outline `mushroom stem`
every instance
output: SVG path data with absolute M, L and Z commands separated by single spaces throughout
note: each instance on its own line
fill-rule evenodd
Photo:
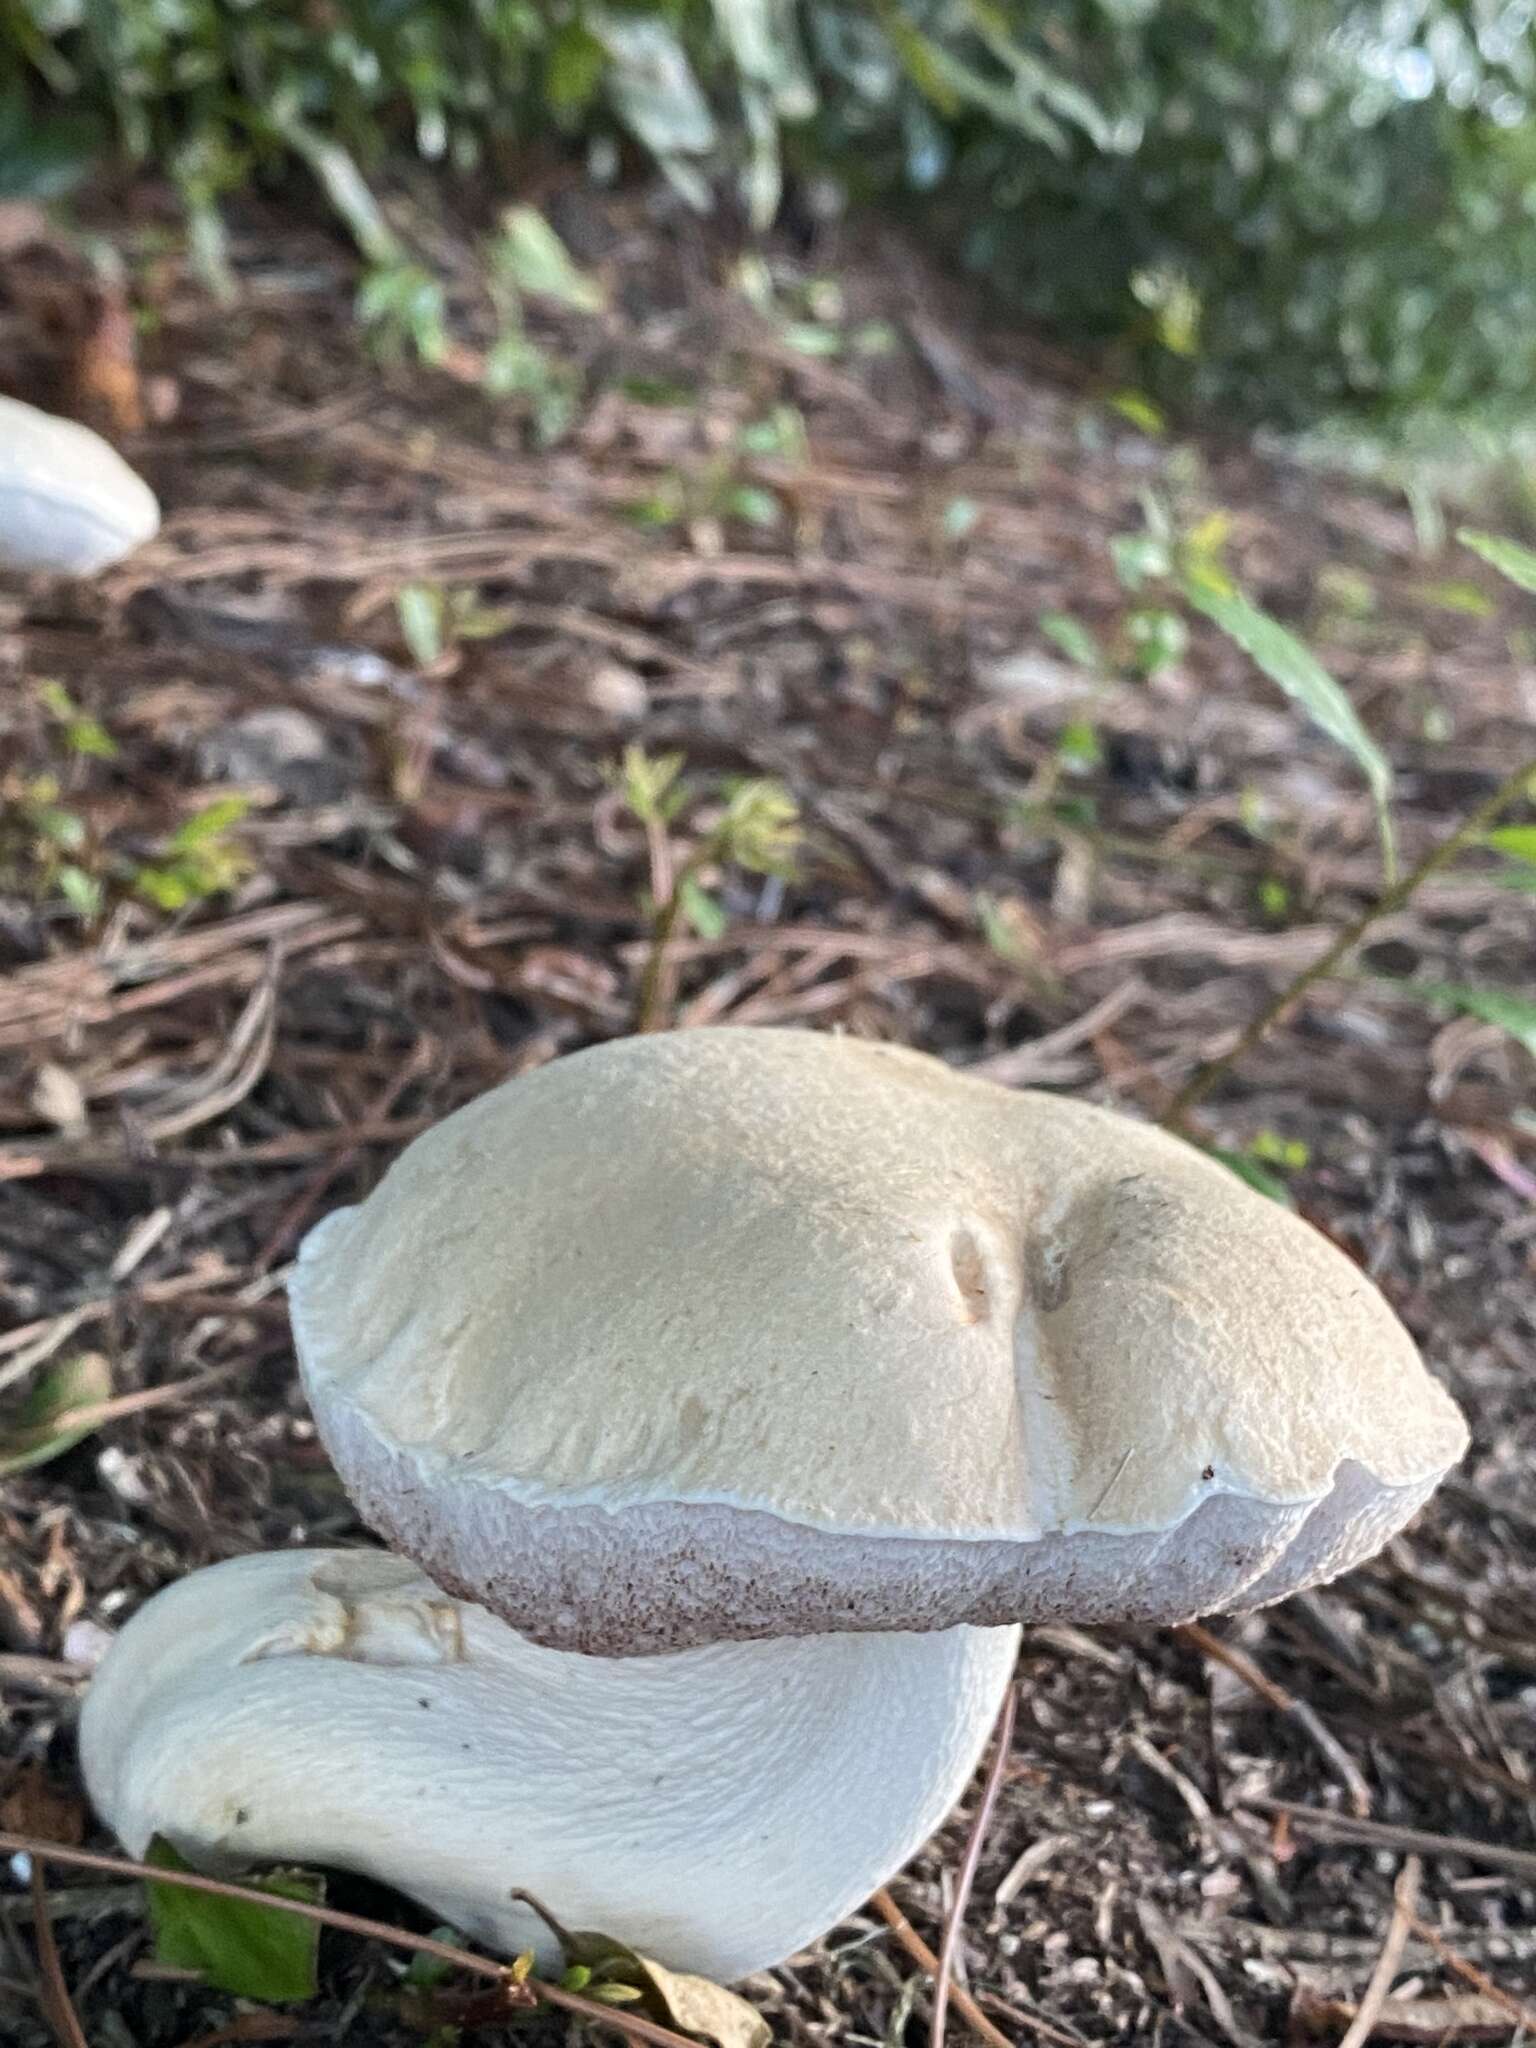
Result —
M 784 1959 L 853 1909 L 907 1861 L 948 1812 L 974 1769 L 1013 1669 L 1018 1630 L 959 1628 L 931 1633 L 849 1633 L 708 1646 L 666 1655 L 610 1660 L 536 1646 L 479 1607 L 445 1595 L 410 1562 L 372 1552 L 294 1551 L 238 1559 L 191 1575 L 141 1609 L 104 1661 L 85 1702 L 81 1738 L 86 1781 L 97 1808 L 134 1855 L 161 1834 L 195 1865 L 219 1874 L 278 1860 L 350 1868 L 407 1891 L 474 1941 L 555 1962 L 553 1937 L 513 1887 L 544 1897 L 567 1925 L 600 1929 L 673 1966 L 729 1981 Z

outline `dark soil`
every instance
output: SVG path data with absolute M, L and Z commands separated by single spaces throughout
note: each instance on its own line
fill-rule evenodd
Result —
M 657 850 L 623 807 L 613 768 L 626 745 L 684 754 L 696 799 L 674 830 L 684 851 L 730 776 L 777 777 L 799 802 L 807 839 L 795 880 L 717 876 L 724 931 L 674 943 L 673 1019 L 834 1026 L 1153 1116 L 1381 887 L 1373 818 L 1357 769 L 1209 628 L 1150 681 L 1124 659 L 1127 612 L 1108 548 L 1156 490 L 1184 530 L 1224 510 L 1229 563 L 1257 599 L 1309 637 L 1393 761 L 1406 862 L 1451 830 L 1533 746 L 1536 614 L 1466 556 L 1427 557 L 1406 508 L 1221 444 L 1146 437 L 1066 366 L 986 324 L 900 246 L 858 226 L 770 256 L 777 308 L 759 311 L 731 284 L 735 252 L 659 201 L 557 197 L 554 217 L 610 290 L 609 312 L 534 320 L 578 380 L 574 428 L 541 450 L 524 403 L 487 401 L 475 382 L 490 317 L 471 243 L 425 217 L 411 225 L 453 280 L 454 351 L 441 369 L 375 366 L 359 350 L 349 258 L 321 229 L 248 214 L 233 237 L 241 299 L 222 310 L 144 228 L 120 229 L 146 331 L 125 391 L 75 336 L 70 365 L 82 398 L 113 411 L 168 512 L 162 538 L 95 588 L 13 587 L 0 608 L 0 1452 L 15 1439 L 17 1401 L 86 1354 L 117 1407 L 73 1449 L 0 1484 L 0 1822 L 58 1838 L 82 1827 L 71 1728 L 89 1657 L 150 1591 L 193 1566 L 263 1546 L 364 1540 L 304 1418 L 282 1305 L 284 1263 L 313 1218 L 364 1193 L 411 1134 L 487 1085 L 634 1023 Z M 1410 1534 L 1349 1580 L 1224 1631 L 1307 1710 L 1287 1713 L 1186 1637 L 1036 1631 L 1025 1642 L 1018 1735 L 962 1945 L 969 1987 L 1010 2040 L 1248 2043 L 1344 2030 L 1380 1954 L 1410 1829 L 1426 1834 L 1419 1902 L 1382 2039 L 1509 2039 L 1536 1998 L 1536 1861 L 1536 1811 L 1535 1144 L 1531 1056 L 1499 1030 L 1384 982 L 1536 987 L 1533 903 L 1479 850 L 1436 879 L 1213 1092 L 1199 1131 L 1230 1150 L 1291 1144 L 1291 1196 L 1377 1279 L 1470 1414 L 1475 1448 Z M 90 2048 L 177 2048 L 231 2025 L 233 2001 L 153 1974 L 137 1889 L 49 1873 L 62 1962 Z M 746 1989 L 785 2043 L 924 2042 L 928 1983 L 872 1912 Z M 323 2000 L 291 2015 L 294 2042 L 409 2043 L 385 1952 L 327 1936 Z M 0 357 L 10 389 L 43 398 L 59 358 L 59 256 L 28 249 L 0 260 Z M 201 876 L 180 910 L 135 894 L 179 822 L 236 790 L 250 807 L 227 836 L 243 872 Z M 26 1885 L 0 1868 L 0 2041 L 46 2042 Z M 410 581 L 471 594 L 492 628 L 421 667 L 398 628 L 395 596 Z M 957 1825 L 893 1889 L 933 1944 L 962 1838 Z M 1104 677 L 1071 664 L 1038 623 L 1071 612 L 1109 651 Z M 71 743 L 52 680 L 111 737 L 109 758 Z M 407 1904 L 340 1881 L 332 1896 L 419 1927 Z M 66 859 L 101 890 L 85 920 L 60 893 Z M 1375 1836 L 1341 1839 L 1364 1794 Z

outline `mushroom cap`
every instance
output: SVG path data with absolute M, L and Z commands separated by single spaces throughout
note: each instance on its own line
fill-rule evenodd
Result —
M 159 507 L 152 491 L 103 438 L 77 422 L 51 415 L 18 400 L 0 396 L 0 568 L 88 576 L 108 567 L 154 536 L 159 526 Z
M 307 1238 L 289 1288 L 298 1348 L 318 1427 L 365 1518 L 435 1578 L 541 1643 L 614 1655 L 766 1635 L 1040 1620 L 1164 1621 L 1276 1599 L 1367 1557 L 1407 1520 L 1466 1447 L 1463 1420 L 1368 1277 L 1321 1235 L 1176 1138 L 1100 1108 L 978 1081 L 907 1049 L 803 1032 L 723 1028 L 621 1040 L 567 1057 L 479 1098 L 412 1143 L 364 1205 L 332 1214 Z

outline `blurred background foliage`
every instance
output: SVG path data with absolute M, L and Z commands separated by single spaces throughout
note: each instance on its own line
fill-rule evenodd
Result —
M 152 165 L 175 181 L 211 275 L 218 273 L 220 205 L 245 182 L 308 172 L 375 263 L 401 260 L 373 187 L 402 147 L 455 177 L 512 173 L 515 150 L 556 138 L 607 181 L 635 155 L 653 159 L 694 206 L 729 203 L 763 226 L 791 190 L 815 204 L 880 203 L 920 222 L 1015 307 L 1174 406 L 1214 406 L 1287 429 L 1341 416 L 1397 427 L 1435 416 L 1487 421 L 1521 414 L 1536 388 L 1536 38 L 1529 0 L 815 0 L 260 0 L 0 0 L 0 196 L 57 198 L 102 164 Z

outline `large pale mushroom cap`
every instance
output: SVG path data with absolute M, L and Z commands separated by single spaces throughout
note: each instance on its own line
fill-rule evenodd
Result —
M 153 537 L 159 526 L 159 507 L 151 490 L 104 439 L 78 422 L 50 415 L 20 401 L 0 396 L 0 568 L 86 576 L 107 568 Z
M 370 1522 L 446 1587 L 484 1604 L 536 1642 L 614 1655 L 756 1636 L 1050 1619 L 1161 1621 L 1273 1600 L 1369 1556 L 1412 1514 L 1466 1447 L 1461 1417 L 1370 1280 L 1323 1237 L 1175 1138 L 1099 1108 L 972 1080 L 909 1050 L 806 1033 L 724 1028 L 624 1040 L 571 1056 L 480 1098 L 414 1142 L 363 1206 L 331 1215 L 307 1240 L 289 1290 L 305 1379 L 320 1427 L 345 1482 Z

